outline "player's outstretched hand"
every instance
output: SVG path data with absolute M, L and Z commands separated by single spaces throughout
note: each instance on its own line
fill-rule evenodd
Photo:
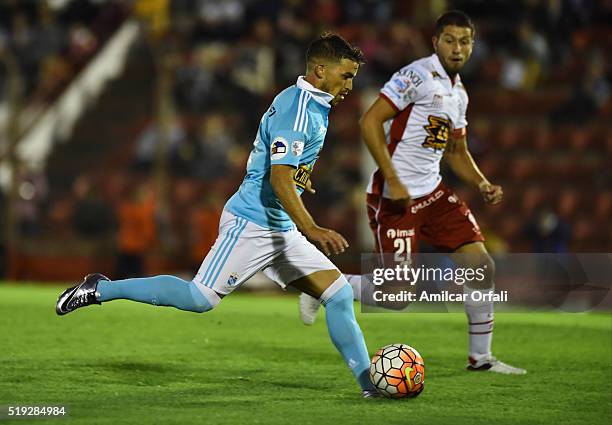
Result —
M 315 225 L 315 226 L 304 231 L 305 236 L 310 240 L 320 246 L 323 252 L 328 256 L 332 253 L 337 254 L 344 252 L 349 245 L 345 238 L 341 235 L 333 230 L 321 227 Z
M 501 186 L 497 185 L 493 185 L 489 183 L 481 183 L 479 187 L 481 193 L 486 203 L 491 205 L 495 205 L 501 202 L 503 197 L 503 190 Z
M 404 184 L 403 184 L 398 180 L 393 179 L 388 181 L 387 182 L 387 187 L 389 194 L 390 198 L 393 202 L 404 203 L 409 206 L 412 202 L 412 200 Z

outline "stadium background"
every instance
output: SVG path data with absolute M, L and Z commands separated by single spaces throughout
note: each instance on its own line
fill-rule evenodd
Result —
M 432 22 L 444 9 L 459 8 L 471 14 L 477 27 L 476 51 L 462 74 L 471 98 L 468 114 L 470 147 L 490 180 L 503 185 L 507 197 L 502 207 L 485 207 L 478 194 L 449 175 L 450 184 L 468 201 L 484 229 L 492 252 L 610 252 L 611 224 L 610 47 L 611 1 L 565 0 L 483 1 L 375 1 L 333 0 L 299 1 L 177 0 L 121 1 L 1 0 L 0 11 L 0 421 L 6 420 L 6 405 L 64 405 L 74 424 L 163 423 L 296 423 L 559 424 L 609 424 L 612 417 L 612 322 L 609 308 L 582 314 L 565 314 L 560 311 L 496 314 L 494 349 L 501 359 L 528 369 L 524 377 L 465 373 L 466 326 L 464 313 L 372 314 L 355 311 L 371 352 L 389 343 L 404 342 L 417 347 L 426 360 L 427 390 L 414 401 L 363 400 L 329 340 L 324 319 L 306 329 L 298 319 L 295 296 L 241 291 L 204 316 L 123 301 L 92 307 L 58 319 L 53 308 L 61 287 L 94 270 L 116 278 L 130 274 L 180 273 L 189 279 L 216 235 L 217 218 L 224 201 L 239 185 L 260 116 L 274 96 L 303 73 L 305 45 L 323 30 L 334 29 L 364 49 L 368 63 L 359 71 L 354 92 L 332 113 L 327 143 L 313 175 L 317 194 L 303 196 L 319 224 L 340 230 L 352 244 L 349 253 L 333 258 L 344 270 L 357 271 L 360 252 L 368 252 L 372 244 L 363 209 L 364 189 L 372 164 L 360 141 L 357 120 L 392 72 L 414 59 L 429 54 Z
M 71 281 L 94 269 L 114 277 L 161 273 L 193 273 L 216 236 L 217 219 L 224 202 L 239 185 L 260 117 L 276 93 L 291 84 L 304 72 L 304 52 L 308 41 L 325 30 L 335 30 L 362 48 L 368 62 L 359 72 L 353 93 L 332 114 L 325 150 L 312 175 L 317 194 L 303 196 L 318 224 L 338 230 L 353 244 L 349 252 L 335 259 L 343 270 L 358 271 L 360 252 L 368 252 L 372 245 L 363 204 L 364 188 L 373 166 L 360 139 L 357 121 L 391 73 L 413 60 L 431 53 L 432 22 L 444 9 L 459 8 L 471 15 L 478 30 L 473 55 L 461 75 L 470 94 L 469 146 L 482 170 L 492 181 L 504 187 L 505 199 L 501 206 L 485 207 L 478 193 L 447 172 L 447 180 L 470 205 L 486 235 L 491 252 L 609 252 L 612 228 L 611 162 L 612 151 L 609 53 L 612 41 L 610 1 L 523 0 L 519 1 L 374 1 L 333 0 L 303 1 L 245 0 L 209 1 L 57 1 L 3 1 L 0 5 L 0 172 L 2 216 L 1 275 L 5 279 Z M 93 77 L 106 67 L 115 69 L 107 76 Z

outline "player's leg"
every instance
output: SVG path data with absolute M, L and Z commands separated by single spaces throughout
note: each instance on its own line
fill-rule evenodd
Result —
M 56 305 L 57 314 L 64 315 L 78 308 L 93 304 L 98 304 L 118 299 L 124 299 L 159 306 L 170 306 L 183 310 L 195 312 L 205 312 L 214 308 L 220 301 L 221 297 L 213 288 L 198 281 L 186 281 L 174 276 L 166 275 L 144 278 L 136 278 L 112 281 L 100 274 L 91 274 L 86 277 L 82 283 L 68 289 L 61 294 Z M 225 212 L 220 219 L 219 235 L 215 243 L 204 260 L 200 269 L 201 273 L 197 277 L 206 274 L 210 268 L 211 278 L 215 276 L 221 263 L 226 264 L 243 231 L 247 225 L 247 221 Z
M 473 297 L 472 294 L 478 292 L 493 292 L 494 286 L 495 264 L 484 246 L 484 238 L 474 217 L 467 205 L 456 195 L 442 184 L 438 188 L 444 192 L 424 209 L 424 213 L 427 218 L 422 233 L 425 241 L 435 246 L 442 251 L 452 252 L 453 261 L 460 267 L 476 269 L 481 267 L 486 270 L 485 279 L 479 281 L 475 279 L 464 284 L 464 292 L 466 296 L 465 308 L 468 320 L 469 348 L 469 370 L 489 370 L 502 373 L 526 373 L 523 369 L 514 368 L 496 360 L 491 353 L 494 317 L 493 301 L 480 301 L 481 297 Z
M 494 292 L 495 263 L 487 251 L 483 242 L 473 242 L 457 248 L 452 256 L 454 262 L 460 267 L 474 269 L 485 269 L 485 279 L 480 280 L 474 279 L 464 284 L 464 293 L 466 294 L 465 309 L 468 320 L 469 346 L 468 362 L 467 369 L 474 371 L 489 371 L 507 374 L 523 374 L 527 372 L 523 369 L 514 367 L 497 360 L 492 354 L 491 348 L 492 344 L 494 321 L 494 304 L 491 297 L 473 296 L 478 292 L 489 294 Z
M 220 299 L 218 294 L 211 290 L 199 290 L 193 282 L 189 282 L 174 276 L 166 275 L 144 278 L 136 278 L 112 281 L 100 274 L 95 273 L 86 276 L 83 282 L 64 291 L 60 296 L 56 305 L 56 311 L 58 315 L 64 315 L 78 308 L 93 304 L 99 304 L 117 299 L 125 299 L 160 306 L 171 306 L 183 310 L 202 313 L 210 310 L 219 303 Z
M 470 362 L 474 363 L 491 356 L 491 350 L 494 322 L 494 307 L 492 301 L 481 301 L 484 297 L 474 295 L 479 292 L 484 294 L 488 294 L 494 291 L 494 280 L 495 264 L 486 249 L 483 242 L 472 242 L 458 248 L 452 256 L 454 263 L 459 267 L 471 269 L 480 269 L 485 271 L 485 278 L 481 280 L 474 279 L 465 283 L 463 289 L 466 296 L 465 309 L 468 320 L 469 344 L 469 356 Z
M 393 267 L 397 264 L 412 260 L 411 256 L 418 251 L 418 244 L 417 239 L 421 218 L 418 212 L 414 212 L 404 204 L 393 202 L 388 199 L 369 194 L 366 201 L 369 223 L 375 241 L 374 252 L 381 255 L 381 263 L 388 267 Z M 362 275 L 345 275 L 353 290 L 355 299 L 366 305 L 386 308 L 394 310 L 402 310 L 407 307 L 408 302 L 377 302 L 374 298 L 374 292 L 381 290 L 386 294 L 399 293 L 410 288 L 400 282 L 390 282 L 381 286 L 374 285 L 371 274 Z
M 335 347 L 340 353 L 352 372 L 363 391 L 375 391 L 369 377 L 369 369 L 370 359 L 362 332 L 355 318 L 353 302 L 353 291 L 343 275 L 337 270 L 326 270 L 307 275 L 288 284 L 320 301 L 326 311 L 326 321 L 330 337 Z
M 417 243 L 415 230 L 418 226 L 419 215 L 413 214 L 402 205 L 394 203 L 387 199 L 374 195 L 368 194 L 366 203 L 370 228 L 374 236 L 376 253 L 386 253 L 403 258 L 409 258 L 411 253 L 416 252 Z M 373 295 L 374 291 L 382 289 L 372 283 L 372 279 L 367 275 L 356 275 L 344 274 L 353 291 L 353 298 L 365 305 L 388 308 L 395 310 L 402 310 L 408 305 L 404 302 L 376 302 Z M 300 297 L 299 311 L 302 322 L 307 325 L 313 324 L 320 306 L 318 300 L 304 293 Z M 387 293 L 406 289 L 397 285 L 383 289 Z
M 325 306 L 326 312 L 326 322 L 331 340 L 349 367 L 364 392 L 364 396 L 368 396 L 374 388 L 369 379 L 369 369 L 370 359 L 362 333 L 354 314 L 352 289 L 344 277 L 327 257 L 322 253 L 302 235 L 298 231 L 286 232 L 287 246 L 286 250 L 263 271 L 267 276 L 280 283 L 289 285 L 312 297 Z

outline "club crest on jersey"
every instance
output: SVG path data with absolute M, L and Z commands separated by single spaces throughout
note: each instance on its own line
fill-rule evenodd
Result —
M 430 115 L 428 119 L 429 124 L 424 127 L 428 135 L 422 145 L 423 147 L 443 150 L 445 147 L 449 137 L 450 129 L 450 123 L 448 119 Z
M 301 156 L 303 152 L 304 144 L 304 142 L 297 140 L 295 141 L 293 141 L 292 144 L 291 148 L 293 155 L 297 156 Z
M 271 145 L 271 160 L 277 160 L 283 158 L 287 154 L 288 150 L 288 145 L 287 140 L 281 137 L 276 137 L 273 141 Z
M 231 273 L 227 281 L 227 284 L 230 286 L 234 286 L 236 283 L 238 279 L 238 273 L 236 272 L 232 272 L 234 273 Z

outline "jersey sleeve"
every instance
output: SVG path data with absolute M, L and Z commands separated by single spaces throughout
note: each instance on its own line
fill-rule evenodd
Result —
M 425 96 L 425 80 L 421 72 L 413 67 L 407 67 L 395 73 L 384 85 L 380 92 L 380 96 L 389 102 L 398 112 L 404 109 L 409 105 L 416 102 Z
M 307 102 L 303 102 L 303 104 L 287 110 L 278 112 L 269 117 L 268 122 L 268 130 L 270 138 L 270 159 L 271 165 L 289 165 L 295 167 L 299 165 L 307 139 L 308 117 Z
M 457 122 L 455 126 L 456 130 L 464 129 L 463 133 L 465 133 L 465 129 L 468 125 L 467 118 L 467 109 L 469 101 L 467 94 L 464 89 L 461 94 L 460 114 Z

